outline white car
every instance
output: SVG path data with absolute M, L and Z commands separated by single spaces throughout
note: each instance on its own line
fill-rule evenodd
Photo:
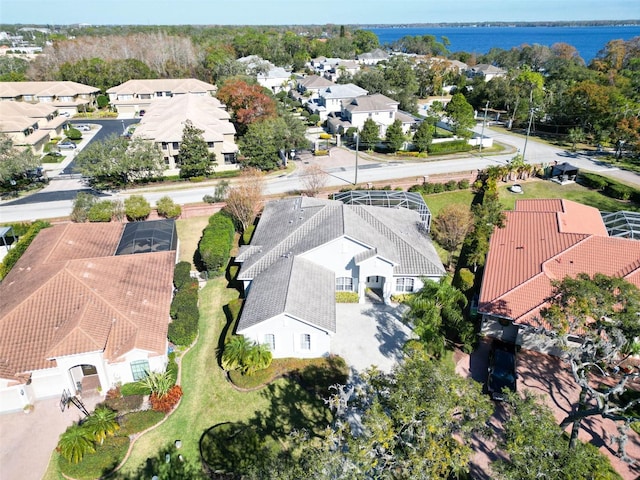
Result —
M 89 125 L 83 124 L 79 124 L 77 125 L 73 125 L 73 128 L 75 128 L 80 131 L 84 131 L 86 132 L 91 131 L 91 126 Z
M 77 147 L 75 143 L 71 141 L 67 140 L 65 141 L 59 142 L 57 145 L 59 149 L 76 149 Z

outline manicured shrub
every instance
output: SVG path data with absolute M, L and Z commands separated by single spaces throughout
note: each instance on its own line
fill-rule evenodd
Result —
M 432 193 L 441 193 L 445 191 L 445 187 L 444 184 L 440 183 L 433 183 L 432 186 Z
M 196 337 L 198 332 L 199 313 L 198 304 L 198 283 L 195 279 L 191 279 L 175 293 L 170 309 L 170 314 L 173 320 L 169 325 L 168 330 L 168 337 L 171 342 L 177 345 L 183 346 L 187 346 L 192 344 Z
M 457 273 L 454 279 L 454 286 L 460 290 L 465 292 L 473 288 L 475 280 L 475 276 L 469 269 L 465 268 L 461 268 Z
M 317 125 L 320 121 L 320 116 L 317 114 L 313 114 L 309 116 L 308 121 L 309 123 L 313 125 Z
M 175 265 L 173 281 L 175 288 L 179 290 L 189 283 L 193 280 L 190 275 L 191 269 L 191 263 L 184 261 L 182 261 Z
M 578 183 L 588 188 L 599 190 L 603 190 L 607 187 L 608 183 L 607 179 L 599 175 L 585 172 L 580 172 L 577 178 Z
M 335 294 L 336 303 L 358 303 L 359 299 L 358 292 L 338 291 Z
M 69 127 L 65 132 L 66 135 L 70 140 L 75 141 L 82 139 L 82 135 L 81 131 L 72 127 Z
M 445 191 L 453 191 L 457 189 L 457 182 L 453 180 L 449 180 L 451 181 L 447 181 L 444 185 Z
M 0 265 L 0 280 L 5 278 L 10 271 L 23 254 L 39 232 L 42 229 L 50 226 L 49 222 L 41 221 L 40 220 L 33 223 L 29 228 L 27 232 L 22 235 L 13 247 L 9 251 L 3 259 L 2 263 Z
M 113 203 L 108 200 L 104 200 L 96 203 L 92 205 L 89 209 L 87 213 L 87 217 L 90 222 L 110 222 L 113 216 Z
M 104 109 L 108 104 L 109 106 L 109 97 L 105 95 L 98 95 L 96 99 L 98 106 L 100 109 Z
M 470 187 L 470 183 L 469 180 L 465 179 L 458 181 L 458 189 L 463 190 L 465 190 L 469 188 Z
M 457 140 L 453 141 L 449 141 L 440 143 L 432 143 L 428 148 L 428 153 L 433 155 L 434 154 L 441 154 L 461 152 L 465 152 L 470 151 L 473 147 L 465 140 Z
M 418 157 L 420 156 L 420 152 L 414 151 L 398 151 L 397 150 L 396 155 L 400 156 L 409 157 Z
M 151 392 L 147 392 L 143 394 L 138 393 L 136 394 L 132 394 L 116 398 L 108 398 L 102 403 L 107 407 L 119 413 L 125 413 L 139 410 L 142 406 L 144 395 L 147 395 Z M 132 384 L 124 384 L 127 385 L 134 385 Z
M 225 212 L 218 212 L 209 218 L 209 224 L 204 230 L 198 246 L 198 252 L 204 268 L 211 274 L 216 275 L 221 275 L 224 271 L 229 260 L 235 232 L 235 228 L 232 220 Z
M 181 207 L 174 202 L 169 196 L 165 196 L 157 201 L 156 206 L 157 212 L 159 216 L 166 218 L 178 218 L 181 214 Z
M 613 198 L 626 201 L 630 199 L 634 190 L 630 187 L 617 183 L 612 182 L 606 187 L 605 192 L 606 195 Z
M 132 195 L 124 201 L 125 214 L 130 221 L 141 221 L 147 219 L 151 212 L 151 207 L 148 201 L 141 195 Z
M 153 410 L 160 412 L 169 413 L 176 405 L 182 396 L 183 393 L 180 385 L 173 385 L 166 394 L 162 396 L 158 396 L 155 392 L 151 394 L 150 399 L 151 405 Z

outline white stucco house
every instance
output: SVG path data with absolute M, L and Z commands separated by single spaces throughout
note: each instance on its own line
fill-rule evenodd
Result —
M 331 337 L 336 333 L 336 292 L 353 292 L 364 304 L 366 289 L 376 290 L 387 303 L 392 295 L 416 291 L 422 287 L 424 278 L 438 280 L 445 274 L 445 270 L 429 238 L 419 213 L 407 208 L 390 208 L 360 205 L 348 205 L 338 200 L 321 200 L 305 196 L 267 202 L 250 244 L 242 247 L 236 258 L 241 265 L 238 278 L 244 285 L 246 299 L 235 332 L 269 346 L 274 358 L 294 357 L 305 358 L 324 356 L 331 352 Z
M 148 371 L 163 371 L 167 365 L 169 310 L 173 294 L 173 272 L 177 253 L 177 236 L 173 220 L 127 223 L 67 223 L 43 229 L 0 285 L 0 412 L 16 411 L 41 399 L 60 396 L 67 390 L 71 395 L 91 390 L 105 392 L 118 383 L 128 383 L 144 377 Z

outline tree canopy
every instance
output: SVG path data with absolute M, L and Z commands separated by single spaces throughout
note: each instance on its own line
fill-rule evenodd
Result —
M 180 175 L 183 178 L 189 178 L 209 175 L 217 164 L 215 161 L 215 154 L 209 151 L 209 147 L 203 136 L 204 131 L 194 126 L 193 123 L 187 120 L 184 127 L 179 151 Z

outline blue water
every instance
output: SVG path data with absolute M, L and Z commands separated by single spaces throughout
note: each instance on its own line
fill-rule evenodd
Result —
M 563 27 L 532 27 L 411 27 L 367 28 L 378 36 L 381 44 L 388 44 L 408 35 L 413 36 L 434 35 L 439 42 L 442 36 L 448 37 L 450 44 L 448 48 L 451 52 L 462 51 L 479 54 L 487 53 L 491 48 L 495 47 L 507 50 L 526 44 L 532 45 L 536 44 L 548 46 L 558 42 L 563 42 L 575 47 L 586 63 L 590 62 L 609 41 L 616 39 L 628 40 L 640 35 L 640 26 Z

